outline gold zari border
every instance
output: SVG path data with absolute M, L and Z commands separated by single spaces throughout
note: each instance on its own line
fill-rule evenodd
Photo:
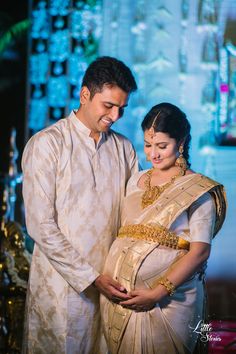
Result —
M 174 233 L 165 228 L 160 225 L 151 226 L 153 225 L 135 224 L 137 225 L 130 225 L 124 226 L 119 229 L 118 237 L 129 237 L 142 240 L 153 242 L 157 242 L 161 245 L 175 249 L 184 249 L 189 250 L 190 243 L 182 238 L 179 237 Z

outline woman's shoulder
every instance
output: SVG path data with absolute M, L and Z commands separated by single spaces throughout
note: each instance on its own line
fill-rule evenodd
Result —
M 187 187 L 189 187 L 188 181 L 191 180 L 191 185 L 193 188 L 191 192 L 194 200 L 190 207 L 191 211 L 190 214 L 192 213 L 200 207 L 205 208 L 211 212 L 217 210 L 219 217 L 223 220 L 225 216 L 225 212 L 227 203 L 226 196 L 223 184 L 201 173 L 199 173 L 189 170 L 185 173 L 190 177 L 186 177 L 183 183 L 187 183 Z
M 136 189 L 139 189 L 138 184 L 139 181 L 142 177 L 148 170 L 141 170 L 137 172 L 132 175 L 129 180 L 127 185 L 126 194 L 128 194 L 132 191 Z
M 193 171 L 193 170 L 190 169 L 186 171 L 185 175 L 188 176 L 188 175 L 193 177 L 196 176 L 198 180 L 199 178 L 203 181 L 208 185 L 212 185 L 212 187 L 219 185 L 222 185 L 222 183 L 211 178 L 210 177 L 198 172 Z
M 137 182 L 135 181 L 137 181 L 149 170 L 145 169 L 147 170 L 141 170 L 133 174 L 129 180 L 129 182 L 130 184 L 135 183 Z
M 190 169 L 187 169 L 185 173 L 185 175 L 190 175 L 197 174 L 194 170 Z

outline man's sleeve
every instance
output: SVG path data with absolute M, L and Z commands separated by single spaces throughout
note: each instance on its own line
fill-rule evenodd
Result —
M 128 162 L 129 164 L 130 174 L 129 178 L 134 174 L 140 170 L 140 167 L 138 161 L 137 155 L 135 150 L 132 144 L 129 141 L 129 157 Z
M 39 133 L 29 141 L 24 151 L 22 160 L 23 178 L 23 193 L 26 217 L 26 224 L 29 235 L 30 235 L 55 269 L 78 293 L 81 292 L 91 284 L 99 275 L 87 261 L 72 246 L 65 236 L 60 230 L 57 224 L 57 212 L 55 208 L 56 191 L 56 174 L 59 157 L 59 152 L 58 143 L 55 138 L 45 133 Z

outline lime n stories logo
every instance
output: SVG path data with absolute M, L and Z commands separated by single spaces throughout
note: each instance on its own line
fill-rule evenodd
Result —
M 204 323 L 204 321 L 203 320 L 199 320 L 199 321 L 196 326 L 197 327 L 193 327 L 189 326 L 189 328 L 193 330 L 193 332 L 198 334 L 200 336 L 200 340 L 205 343 L 205 342 L 212 341 L 221 341 L 221 339 L 219 336 L 215 335 L 212 334 L 213 329 L 210 323 Z

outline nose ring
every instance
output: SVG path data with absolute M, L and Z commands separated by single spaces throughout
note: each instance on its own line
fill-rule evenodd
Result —
M 159 154 L 155 154 L 155 152 L 152 152 L 151 155 L 152 158 L 160 158 L 160 155 Z

